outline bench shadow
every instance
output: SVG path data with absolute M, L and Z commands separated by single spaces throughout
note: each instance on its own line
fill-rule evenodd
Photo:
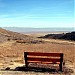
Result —
M 42 72 L 51 72 L 51 71 L 55 72 L 57 70 L 54 69 L 44 68 L 32 67 L 27 67 L 29 68 L 22 66 L 24 67 L 17 67 L 16 66 L 15 71 L 29 71 Z
M 22 67 L 17 67 L 13 70 L 16 71 L 26 71 L 24 72 L 28 71 L 41 72 L 46 72 L 54 74 L 54 73 L 58 74 L 62 73 L 63 74 L 69 74 L 74 73 L 73 69 L 70 69 L 66 67 L 63 67 L 63 71 L 62 72 L 58 70 L 49 68 L 45 68 L 35 67 L 28 67 L 28 68 L 24 66 L 20 66 Z

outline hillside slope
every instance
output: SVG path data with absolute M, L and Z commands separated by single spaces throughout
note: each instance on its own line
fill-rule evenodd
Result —
M 0 28 L 0 42 L 6 41 L 9 40 L 21 40 L 22 38 L 22 40 L 27 38 L 31 38 L 27 35 L 26 35 L 15 32 L 10 31 Z

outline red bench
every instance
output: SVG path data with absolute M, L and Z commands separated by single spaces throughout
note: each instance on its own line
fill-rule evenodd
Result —
M 62 67 L 63 59 L 63 53 L 49 53 L 35 52 L 24 52 L 24 56 L 26 67 L 28 67 L 28 64 L 31 63 L 35 63 L 48 64 L 59 64 L 59 70 L 62 71 Z

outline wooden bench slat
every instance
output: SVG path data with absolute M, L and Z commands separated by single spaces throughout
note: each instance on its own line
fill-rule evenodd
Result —
M 31 60 L 27 61 L 29 63 L 40 63 L 40 61 L 29 61 Z
M 38 56 L 50 56 L 57 57 L 61 57 L 59 56 L 63 53 L 47 53 L 35 52 L 27 52 L 27 55 Z
M 54 62 L 56 63 L 51 62 L 47 62 L 35 61 L 26 61 L 29 63 L 37 63 L 48 64 L 60 64 L 60 62 Z
M 55 63 L 51 62 L 43 62 L 43 64 L 60 64 L 60 62 L 53 62 Z
M 49 61 L 56 62 L 60 62 L 60 59 L 54 58 L 40 58 L 36 57 L 38 58 L 32 57 L 28 57 L 27 60 L 30 61 L 44 61 L 51 62 Z

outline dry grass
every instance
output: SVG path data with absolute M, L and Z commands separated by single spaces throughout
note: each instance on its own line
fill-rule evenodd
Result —
M 56 40 L 52 42 L 51 38 L 49 41 L 47 39 L 46 41 L 48 42 L 38 44 L 39 43 L 35 44 L 30 44 L 32 43 L 28 44 L 30 43 L 23 44 L 25 43 L 16 43 L 15 41 L 11 41 L 1 44 L 0 45 L 0 61 L 1 59 L 0 64 L 0 68 L 6 69 L 5 68 L 7 67 L 14 68 L 18 66 L 23 66 L 24 64 L 24 56 L 23 56 L 25 51 L 30 51 L 35 52 L 33 51 L 38 52 L 58 52 L 62 53 L 60 52 L 64 53 L 64 59 L 66 66 L 67 67 L 74 68 L 75 64 L 75 59 L 74 61 L 75 57 L 75 52 L 74 45 L 75 47 L 74 42 L 72 42 L 70 43 L 69 41 L 65 43 L 62 41 L 60 43 L 60 40 Z M 49 73 L 45 73 L 35 72 L 37 73 L 33 72 L 26 72 L 24 73 L 23 71 L 22 74 L 20 74 L 21 72 L 15 72 L 12 74 L 18 75 L 25 75 L 23 74 L 32 75 L 41 75 L 39 74 L 44 75 L 49 75 L 47 74 L 51 75 L 53 75 Z M 59 74 L 59 73 L 56 75 L 64 75 L 66 74 L 61 74 L 63 73 Z M 9 73 L 11 72 L 8 72 L 8 75 L 11 75 Z M 6 72 L 1 72 L 4 73 Z M 4 75 L 6 74 L 1 74 Z M 18 74 L 15 74 L 16 73 Z

